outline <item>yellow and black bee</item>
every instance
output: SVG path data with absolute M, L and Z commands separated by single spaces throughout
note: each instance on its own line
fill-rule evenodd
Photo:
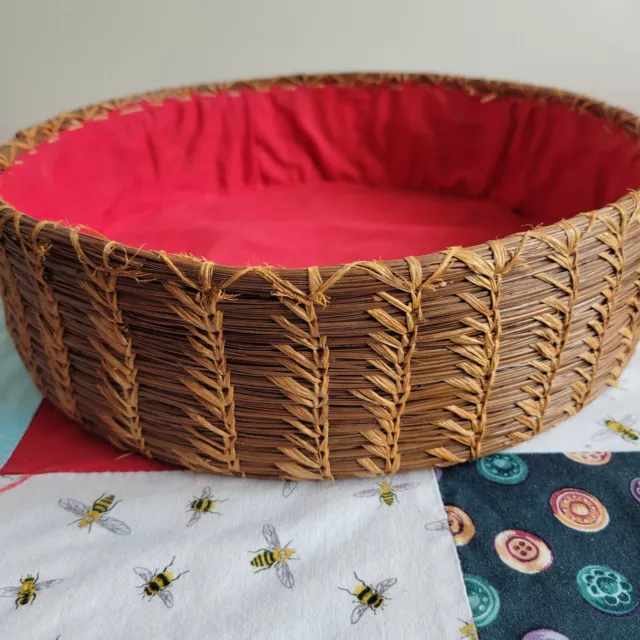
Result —
M 64 509 L 80 517 L 70 524 L 78 523 L 79 528 L 88 528 L 89 533 L 93 524 L 97 524 L 111 532 L 120 535 L 128 535 L 131 531 L 128 525 L 119 520 L 104 515 L 111 510 L 121 501 L 114 502 L 116 496 L 102 494 L 93 504 L 91 507 L 73 498 L 63 499 L 59 500 L 59 505 Z
M 143 599 L 146 595 L 150 600 L 157 594 L 167 608 L 173 607 L 173 598 L 172 594 L 167 588 L 180 577 L 188 572 L 187 570 L 174 577 L 173 572 L 169 571 L 175 560 L 175 555 L 170 564 L 165 567 L 162 571 L 152 571 L 143 567 L 135 567 L 134 572 L 146 582 L 139 587 L 143 589 L 142 595 Z
M 262 532 L 269 548 L 249 552 L 256 555 L 251 559 L 250 564 L 258 569 L 255 573 L 269 569 L 274 566 L 276 567 L 276 573 L 280 581 L 285 587 L 290 588 L 294 586 L 294 577 L 287 563 L 292 557 L 296 550 L 289 547 L 290 542 L 283 546 L 281 544 L 278 536 L 273 525 L 268 524 L 263 527 Z
M 188 504 L 188 511 L 192 511 L 193 513 L 187 524 L 188 528 L 200 520 L 201 515 L 204 513 L 211 513 L 215 515 L 223 515 L 218 512 L 214 511 L 218 503 L 226 502 L 227 500 L 214 499 L 211 495 L 211 490 L 209 486 L 206 486 L 203 490 L 200 498 L 195 498 Z
M 20 586 L 0 588 L 0 597 L 15 597 L 15 604 L 16 608 L 26 605 L 31 601 L 32 605 L 36 598 L 38 592 L 49 588 L 62 582 L 62 579 L 57 579 L 41 582 L 39 582 L 39 572 L 35 577 L 29 573 L 24 579 L 20 579 Z
M 285 480 L 282 490 L 282 494 L 284 498 L 288 498 L 294 491 L 298 485 L 298 481 L 292 480 Z
M 355 587 L 353 592 L 341 587 L 338 588 L 356 597 L 358 601 L 357 606 L 353 609 L 351 617 L 351 623 L 354 624 L 358 622 L 362 616 L 368 609 L 372 610 L 375 614 L 377 610 L 383 608 L 385 601 L 390 599 L 384 595 L 398 580 L 395 578 L 389 578 L 379 583 L 375 588 L 368 585 L 358 577 L 354 571 L 354 575 L 359 584 Z
M 592 441 L 600 441 L 617 436 L 628 442 L 637 443 L 640 441 L 640 434 L 629 425 L 634 425 L 637 417 L 636 415 L 629 415 L 624 417 L 620 422 L 610 417 L 605 418 L 602 423 L 604 428 L 596 432 L 592 437 Z
M 378 487 L 374 489 L 367 489 L 353 493 L 354 497 L 371 497 L 378 496 L 381 506 L 384 502 L 387 506 L 392 506 L 395 500 L 399 502 L 396 494 L 397 492 L 404 491 L 417 487 L 419 483 L 404 483 L 395 485 L 390 481 L 384 480 L 378 483 Z
M 463 626 L 458 629 L 461 634 L 460 640 L 465 640 L 463 639 L 472 640 L 479 640 L 478 632 L 475 624 L 466 622 L 462 620 L 458 619 L 462 624 Z

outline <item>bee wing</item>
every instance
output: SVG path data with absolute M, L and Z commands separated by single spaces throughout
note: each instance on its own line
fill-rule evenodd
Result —
M 446 518 L 436 521 L 434 521 L 425 525 L 425 529 L 432 531 L 442 531 L 449 530 L 448 520 Z
M 60 579 L 52 579 L 54 580 L 44 581 L 38 581 L 35 586 L 36 591 L 40 591 L 51 587 L 62 582 L 64 580 Z
M 613 438 L 618 434 L 606 427 L 603 429 L 599 430 L 592 436 L 591 441 L 601 441 Z
M 621 422 L 629 427 L 635 425 L 635 424 L 637 420 L 637 414 L 628 414 L 623 418 Z
M 90 510 L 89 506 L 75 499 L 71 498 L 61 499 L 57 502 L 62 508 L 78 516 L 82 516 Z
M 373 489 L 368 489 L 359 491 L 354 493 L 353 496 L 356 497 L 371 497 L 380 494 L 380 490 L 377 488 Z
M 276 564 L 276 572 L 280 581 L 284 586 L 288 588 L 292 588 L 295 582 L 294 577 L 287 563 L 282 562 Z
M 3 587 L 5 588 L 0 588 L 0 597 L 13 597 L 20 593 L 20 587 Z
M 193 513 L 187 524 L 187 527 L 190 527 L 197 523 L 200 520 L 201 514 L 199 511 L 193 511 Z
M 148 569 L 141 567 L 135 567 L 134 572 L 146 582 L 150 582 L 154 576 L 152 572 Z
M 265 524 L 262 529 L 263 535 L 266 541 L 271 548 L 280 548 L 281 544 L 279 538 L 273 525 L 269 524 Z
M 282 491 L 282 495 L 286 498 L 290 496 L 296 488 L 299 482 L 292 480 L 286 480 L 283 487 Z
M 166 590 L 158 591 L 158 595 L 161 599 L 167 608 L 171 608 L 173 605 L 173 598 L 171 592 L 170 592 Z
M 405 491 L 416 487 L 419 486 L 419 483 L 403 483 L 396 485 L 392 485 L 392 489 L 395 491 Z
M 114 518 L 102 515 L 95 523 L 110 531 L 115 534 L 122 535 L 127 535 L 131 533 L 130 527 L 123 522 Z
M 351 617 L 351 623 L 353 624 L 357 623 L 368 608 L 366 604 L 360 604 L 353 609 Z
M 375 587 L 375 591 L 380 595 L 382 595 L 391 587 L 396 584 L 397 580 L 396 578 L 390 578 L 381 582 Z
M 202 492 L 201 499 L 207 499 L 211 494 L 211 489 L 209 486 L 205 486 Z

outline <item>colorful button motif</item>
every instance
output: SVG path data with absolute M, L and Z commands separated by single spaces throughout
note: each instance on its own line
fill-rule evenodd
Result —
M 445 505 L 445 511 L 447 515 L 449 528 L 454 540 L 455 546 L 464 546 L 472 539 L 475 534 L 475 527 L 469 515 L 463 510 L 455 506 Z
M 585 532 L 594 532 L 599 531 L 606 527 L 609 522 L 609 515 L 603 504 L 593 495 L 583 490 L 572 488 L 566 488 L 554 492 L 550 498 L 550 504 L 553 514 L 565 525 L 573 529 Z
M 518 455 L 529 468 L 525 481 L 512 487 L 493 485 L 501 465 L 511 472 L 510 455 L 493 456 L 487 460 L 477 461 L 475 466 L 461 465 L 446 473 L 440 486 L 445 503 L 455 504 L 473 518 L 476 532 L 468 546 L 459 548 L 468 597 L 478 624 L 478 635 L 523 640 L 640 639 L 638 621 L 640 614 L 640 581 L 633 571 L 637 548 L 634 538 L 640 515 L 640 476 L 637 453 L 586 452 L 532 456 Z M 482 629 L 493 616 L 492 586 L 498 593 L 501 606 L 494 620 Z M 460 521 L 454 523 L 453 512 L 447 512 L 453 536 L 461 529 Z M 487 552 L 487 542 L 495 546 L 495 556 Z M 451 637 L 467 637 L 461 632 Z
M 568 452 L 563 455 L 574 461 L 585 465 L 594 466 L 598 466 L 606 464 L 611 460 L 612 456 L 611 452 Z
M 527 633 L 521 640 L 569 640 L 566 636 L 553 630 L 547 629 L 539 629 Z
M 521 483 L 527 478 L 528 472 L 528 468 L 526 464 L 519 456 L 512 454 L 500 453 L 488 456 L 477 461 L 477 469 L 480 474 L 487 479 L 496 483 L 512 485 Z
M 640 503 L 640 476 L 631 480 L 629 488 L 632 496 L 636 501 Z
M 601 565 L 589 565 L 580 570 L 576 578 L 580 593 L 591 605 L 603 612 L 615 615 L 623 615 L 629 613 L 638 606 L 639 601 L 637 592 L 625 577 L 607 566 Z
M 492 585 L 483 578 L 471 575 L 464 575 L 464 581 L 467 593 L 469 604 L 471 608 L 475 624 L 479 628 L 484 628 L 493 622 L 498 615 L 500 607 L 500 599 L 498 593 Z
M 503 531 L 496 536 L 494 543 L 497 554 L 506 565 L 517 571 L 528 574 L 538 573 L 550 567 L 553 561 L 553 555 L 547 543 L 536 535 L 526 531 L 514 529 Z

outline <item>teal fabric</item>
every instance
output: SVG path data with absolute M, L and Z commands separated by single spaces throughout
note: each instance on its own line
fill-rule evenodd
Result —
M 611 453 L 514 455 L 506 452 L 445 470 L 440 481 L 441 493 L 449 514 L 449 526 L 456 542 L 468 596 L 480 640 L 639 640 L 640 634 L 640 453 Z
M 19 443 L 31 422 L 42 400 L 41 396 L 34 384 L 16 351 L 5 325 L 2 307 L 0 302 L 0 468 L 4 465 Z

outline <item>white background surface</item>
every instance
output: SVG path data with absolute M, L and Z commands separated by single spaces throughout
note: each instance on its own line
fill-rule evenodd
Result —
M 635 0 L 481 0 L 183 0 L 108 0 L 0 0 L 0 25 L 2 32 L 0 139 L 8 139 L 15 130 L 89 102 L 169 85 L 304 72 L 359 70 L 424 70 L 509 79 L 556 86 L 590 94 L 640 112 L 640 36 L 640 3 Z

